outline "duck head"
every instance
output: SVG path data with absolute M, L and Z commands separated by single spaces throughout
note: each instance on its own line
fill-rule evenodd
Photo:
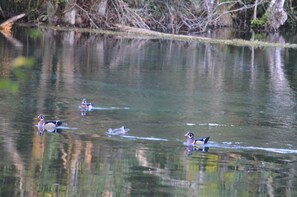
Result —
M 192 132 L 188 132 L 185 134 L 185 138 L 186 137 L 189 139 L 194 139 L 194 133 Z
M 38 128 L 43 128 L 45 124 L 45 116 L 43 114 L 39 114 L 41 115 L 38 115 L 39 122 L 38 123 Z
M 85 105 L 87 104 L 85 97 L 83 100 L 82 98 L 82 103 L 80 104 Z
M 186 138 L 187 136 L 187 143 L 189 144 L 193 144 L 194 140 L 195 142 L 194 137 L 194 133 L 192 132 L 187 132 L 185 135 Z
M 81 110 L 86 110 L 90 111 L 92 109 L 93 105 L 92 103 L 87 103 L 86 99 L 84 99 L 86 98 L 82 99 L 81 106 Z
M 45 116 L 43 114 L 39 114 L 41 115 L 38 115 L 39 120 L 45 120 Z

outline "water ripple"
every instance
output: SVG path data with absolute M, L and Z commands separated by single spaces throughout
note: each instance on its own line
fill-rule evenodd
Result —
M 127 107 L 93 107 L 92 110 L 128 110 L 131 108 Z
M 131 136 L 123 135 L 125 136 L 120 136 L 126 138 L 133 140 L 143 140 L 158 141 L 168 141 L 168 139 L 161 138 L 151 137 L 145 137 Z
M 209 142 L 208 147 L 222 148 L 227 149 L 246 150 L 260 150 L 277 153 L 286 154 L 288 153 L 293 154 L 297 154 L 297 150 L 295 149 L 291 149 L 273 148 L 263 147 L 249 146 L 245 146 L 237 145 L 241 143 L 237 142 L 239 143 L 229 142 L 224 142 L 221 144 L 214 143 L 210 143 Z
M 234 125 L 229 125 L 214 123 L 200 123 L 197 125 L 202 126 L 208 126 L 223 127 L 234 127 Z M 193 123 L 189 123 L 191 122 L 185 124 L 188 126 L 194 126 L 197 124 Z

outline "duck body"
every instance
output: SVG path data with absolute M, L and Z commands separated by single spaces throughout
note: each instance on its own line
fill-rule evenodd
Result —
M 87 103 L 86 99 L 82 99 L 81 107 L 80 105 L 81 110 L 88 110 L 88 111 L 92 110 L 93 106 L 93 104 L 91 103 Z
M 200 146 L 205 145 L 208 141 L 210 137 L 196 138 L 194 138 L 194 133 L 190 132 L 187 132 L 185 135 L 186 138 L 187 136 L 187 144 L 189 145 L 193 145 Z
M 37 125 L 39 130 L 44 130 L 44 129 L 50 132 L 54 131 L 57 127 L 62 125 L 62 121 L 58 120 L 49 121 L 45 121 L 45 116 L 42 114 L 41 114 L 38 116 L 39 120 L 38 125 Z
M 107 134 L 112 135 L 123 135 L 127 133 L 130 129 L 126 128 L 125 129 L 123 125 L 122 127 L 113 129 L 111 128 L 109 128 Z

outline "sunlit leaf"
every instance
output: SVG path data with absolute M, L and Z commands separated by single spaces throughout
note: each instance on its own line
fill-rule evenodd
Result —
M 34 64 L 35 60 L 34 62 L 34 58 L 28 57 L 20 56 L 16 58 L 15 59 L 13 62 L 13 67 L 17 68 L 20 67 L 24 67 L 31 68 Z

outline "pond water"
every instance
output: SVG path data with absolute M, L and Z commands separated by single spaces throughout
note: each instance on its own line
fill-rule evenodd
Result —
M 0 138 L 1 142 L 0 157 L 0 196 L 227 196 L 297 196 L 297 140 L 297 108 L 297 58 L 295 49 L 240 47 L 180 41 L 139 38 L 72 32 L 61 32 L 31 28 L 15 28 L 13 38 L 0 37 Z M 62 127 L 54 132 L 39 132 L 36 126 L 38 122 L 37 116 L 42 112 L 48 120 L 60 119 L 63 123 Z M 192 131 L 196 137 L 210 136 L 210 141 L 202 148 L 186 147 L 184 134 L 188 131 Z M 82 113 L 79 107 L 83 97 L 94 104 L 94 109 Z M 131 129 L 124 135 L 108 135 L 107 130 L 122 127 Z M 20 56 L 34 58 L 34 64 L 30 66 L 17 66 L 16 59 L 20 62 L 25 61 Z M 281 41 L 283 37 L 279 36 L 270 40 Z

